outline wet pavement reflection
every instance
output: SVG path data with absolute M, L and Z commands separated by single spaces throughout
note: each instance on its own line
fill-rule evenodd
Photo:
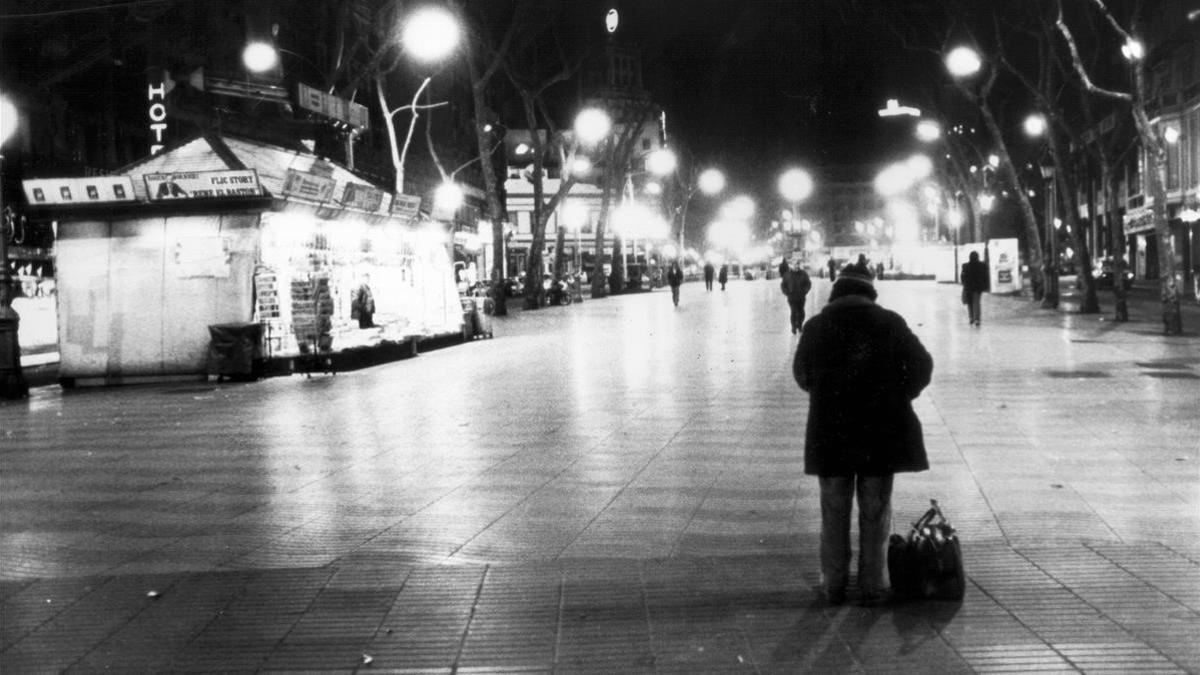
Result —
M 677 309 L 665 290 L 496 317 L 495 337 L 356 372 L 241 383 L 185 383 L 72 391 L 37 389 L 29 401 L 0 405 L 0 666 L 7 671 L 115 668 L 158 670 L 354 670 L 368 652 L 376 669 L 670 671 L 985 671 L 993 668 L 1087 670 L 1092 665 L 1126 664 L 1186 672 L 1200 669 L 1194 635 L 1200 616 L 1200 339 L 1158 337 L 1153 313 L 1122 327 L 1097 317 L 1046 313 L 1017 298 L 985 297 L 982 327 L 969 327 L 955 287 L 926 282 L 879 282 L 880 303 L 903 314 L 935 358 L 934 382 L 917 402 L 933 468 L 896 480 L 896 528 L 917 517 L 935 497 L 963 536 L 970 585 L 963 605 L 924 603 L 872 609 L 824 606 L 816 600 L 818 509 L 815 479 L 803 475 L 802 444 L 807 402 L 790 375 L 795 340 L 778 282 L 734 280 L 724 292 L 686 283 Z M 810 317 L 828 297 L 828 283 L 819 279 L 809 300 Z

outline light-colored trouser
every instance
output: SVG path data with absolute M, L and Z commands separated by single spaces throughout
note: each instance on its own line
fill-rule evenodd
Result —
M 894 475 L 856 476 L 819 477 L 822 519 L 821 546 L 822 583 L 827 592 L 843 592 L 848 582 L 851 555 L 850 524 L 853 498 L 857 495 L 859 535 L 858 586 L 863 593 L 869 594 L 881 592 L 889 587 L 886 560 L 886 547 L 891 528 L 891 498 Z

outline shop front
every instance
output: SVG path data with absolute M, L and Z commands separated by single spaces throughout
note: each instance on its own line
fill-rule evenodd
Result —
M 435 336 L 460 334 L 462 319 L 446 229 L 436 222 L 422 220 L 410 200 L 400 200 L 335 165 L 307 153 L 239 139 L 203 137 L 127 168 L 120 177 L 25 181 L 30 205 L 48 211 L 59 223 L 56 243 L 60 376 L 64 384 L 95 382 L 113 384 L 167 376 L 205 376 L 211 372 L 210 326 L 254 326 L 263 360 L 288 368 L 305 357 L 404 344 Z M 120 199 L 106 198 L 117 191 L 126 195 Z

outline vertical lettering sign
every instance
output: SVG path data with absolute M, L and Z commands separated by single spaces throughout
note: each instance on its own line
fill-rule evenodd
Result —
M 165 81 L 161 80 L 148 85 L 148 109 L 149 127 L 153 141 L 150 147 L 150 154 L 155 155 L 164 148 L 164 135 L 167 128 L 166 120 L 167 112 L 165 105 L 165 99 L 167 88 Z

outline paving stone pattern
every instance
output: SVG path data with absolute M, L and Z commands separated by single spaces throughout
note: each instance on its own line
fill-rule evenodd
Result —
M 955 287 L 922 282 L 881 282 L 881 303 L 902 312 L 935 356 L 934 384 L 917 400 L 933 469 L 897 478 L 895 529 L 901 531 L 936 497 L 963 536 L 969 583 L 963 603 L 923 603 L 828 606 L 818 597 L 818 504 L 815 479 L 803 475 L 802 442 L 807 400 L 791 380 L 787 306 L 775 283 L 737 280 L 723 293 L 687 283 L 677 310 L 664 290 L 496 318 L 496 337 L 357 372 L 240 384 L 190 383 L 71 391 L 39 387 L 28 401 L 0 404 L 0 672 L 72 672 L 724 673 L 743 672 L 1200 672 L 1200 339 L 1159 337 L 1153 305 L 1135 306 L 1132 324 L 1039 310 L 1026 300 L 985 296 L 983 327 L 969 327 Z M 809 315 L 827 298 L 828 283 L 817 282 Z M 1200 313 L 1190 306 L 1184 321 L 1194 332 Z

